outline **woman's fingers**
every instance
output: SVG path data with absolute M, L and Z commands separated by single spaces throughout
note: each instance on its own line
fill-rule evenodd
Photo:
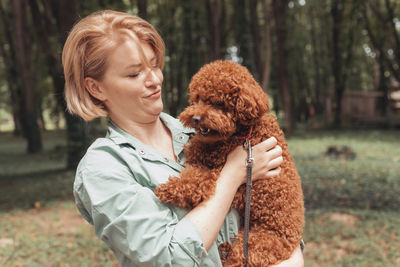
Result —
M 255 145 L 253 149 L 263 151 L 268 151 L 273 148 L 277 145 L 277 139 L 274 137 L 270 137 L 262 142 L 256 145 Z
M 281 172 L 281 165 L 283 161 L 282 152 L 282 148 L 278 144 L 276 137 L 271 137 L 258 144 L 253 147 L 253 156 L 255 160 L 253 172 L 254 176 L 254 180 L 261 179 L 269 178 L 273 177 L 277 175 Z
M 266 176 L 269 178 L 279 175 L 280 171 L 281 173 L 281 168 L 279 167 L 276 168 L 271 170 L 267 172 Z
M 274 148 L 270 149 L 267 153 L 271 160 L 272 159 L 276 158 L 282 155 L 282 148 L 278 145 L 277 144 Z
M 278 167 L 282 164 L 283 160 L 283 157 L 282 156 L 278 156 L 278 157 L 272 159 L 268 162 L 268 166 L 269 170 L 270 170 L 274 169 Z

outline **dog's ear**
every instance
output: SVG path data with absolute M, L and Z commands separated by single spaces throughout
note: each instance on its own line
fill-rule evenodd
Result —
M 241 92 L 238 95 L 236 102 L 236 108 L 237 116 L 241 121 L 241 123 L 246 124 L 250 124 L 254 120 L 260 117 L 264 114 L 269 111 L 269 105 L 268 96 L 266 95 L 258 84 L 251 84 L 245 88 L 241 88 Z

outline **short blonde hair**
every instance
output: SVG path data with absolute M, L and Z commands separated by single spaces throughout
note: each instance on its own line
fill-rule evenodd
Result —
M 85 78 L 90 77 L 99 80 L 101 80 L 106 70 L 108 54 L 119 44 L 122 36 L 128 36 L 132 38 L 136 41 L 143 41 L 149 44 L 153 49 L 156 55 L 158 65 L 163 68 L 164 63 L 165 47 L 162 39 L 154 27 L 149 23 L 139 17 L 131 15 L 127 13 L 107 10 L 91 14 L 78 22 L 72 29 L 68 36 L 63 49 L 62 58 L 65 80 L 65 97 L 68 111 L 79 116 L 87 121 L 100 117 L 106 117 L 108 113 L 103 103 L 91 95 L 85 87 Z

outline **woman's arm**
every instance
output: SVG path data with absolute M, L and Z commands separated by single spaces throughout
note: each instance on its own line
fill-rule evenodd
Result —
M 239 186 L 245 183 L 246 169 L 245 160 L 248 156 L 242 147 L 238 147 L 228 155 L 227 161 L 218 179 L 215 194 L 209 200 L 202 203 L 189 212 L 185 217 L 191 221 L 198 229 L 201 235 L 205 249 L 208 250 L 214 242 L 227 214 L 230 209 L 234 196 Z M 279 166 L 282 162 L 281 154 L 282 150 L 277 144 L 277 140 L 273 137 L 253 147 L 253 156 L 255 161 L 253 168 L 253 181 L 259 179 L 266 179 L 279 174 Z
M 281 264 L 270 266 L 273 267 L 304 267 L 304 263 L 303 254 L 301 250 L 300 246 L 296 248 L 289 259 L 280 263 Z
M 136 266 L 198 266 L 202 263 L 211 266 L 218 261 L 219 257 L 217 249 L 213 249 L 208 252 L 204 248 L 202 238 L 198 229 L 192 222 L 184 217 L 188 212 L 183 209 L 163 204 L 157 198 L 151 189 L 138 183 L 138 180 L 144 181 L 146 176 L 156 177 L 170 171 L 170 167 L 164 164 L 149 161 L 145 163 L 139 154 L 125 147 L 120 148 L 108 140 L 102 140 L 91 147 L 79 166 L 77 172 L 74 185 L 74 193 L 77 206 L 84 218 L 93 225 L 96 235 L 102 240 L 113 250 L 121 265 L 128 262 Z M 154 168 L 150 169 L 143 164 L 148 164 Z

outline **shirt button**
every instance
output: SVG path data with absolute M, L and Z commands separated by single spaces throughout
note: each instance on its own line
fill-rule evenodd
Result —
M 184 140 L 184 136 L 182 135 L 180 135 L 179 138 L 180 141 Z
M 140 149 L 139 154 L 143 156 L 144 154 L 145 156 L 145 154 L 144 150 L 141 150 Z
M 168 162 L 170 160 L 166 157 L 165 157 L 162 159 L 166 162 Z

